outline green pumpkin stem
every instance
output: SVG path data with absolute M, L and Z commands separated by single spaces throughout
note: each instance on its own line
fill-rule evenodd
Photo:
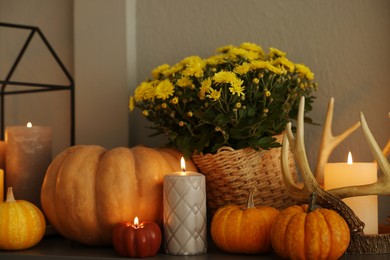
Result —
M 315 205 L 316 198 L 316 194 L 317 196 L 316 192 L 312 192 L 310 195 L 308 208 L 307 212 L 309 213 L 313 211 L 316 204 Z
M 248 197 L 247 204 L 247 208 L 255 208 L 254 199 L 254 194 L 256 190 L 255 188 L 251 190 Z

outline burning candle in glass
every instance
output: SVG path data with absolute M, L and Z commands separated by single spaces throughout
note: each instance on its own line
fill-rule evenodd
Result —
M 377 181 L 377 167 L 375 163 L 353 163 L 352 159 L 352 155 L 349 151 L 347 163 L 329 163 L 325 165 L 324 184 L 325 190 L 349 186 L 369 184 Z M 370 195 L 368 196 L 362 196 L 347 198 L 343 199 L 343 200 L 365 224 L 364 233 L 367 234 L 378 234 L 378 200 L 376 195 Z
M 164 177 L 163 186 L 163 216 L 164 242 L 165 252 L 174 255 L 192 255 L 207 253 L 207 235 L 206 196 L 206 187 L 205 176 L 196 172 L 186 171 L 184 158 L 181 158 L 181 163 L 182 171 L 168 174 Z
M 40 196 L 41 188 L 45 173 L 51 161 L 52 152 L 51 129 L 52 128 L 40 126 L 33 126 L 30 122 L 25 126 L 11 126 L 6 128 L 5 134 L 6 148 L 5 162 L 6 172 L 6 187 L 13 187 L 14 195 L 19 199 L 28 201 L 40 207 Z

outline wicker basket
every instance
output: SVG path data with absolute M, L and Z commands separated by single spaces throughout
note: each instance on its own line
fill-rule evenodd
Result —
M 194 155 L 191 158 L 200 172 L 206 176 L 207 203 L 209 213 L 213 214 L 218 208 L 229 204 L 244 205 L 246 204 L 249 192 L 255 187 L 257 191 L 255 195 L 254 200 L 256 206 L 265 205 L 281 209 L 296 203 L 288 194 L 283 181 L 280 163 L 281 148 L 275 148 L 268 150 L 256 151 L 250 148 L 235 150 L 229 147 L 222 147 L 216 154 Z M 289 155 L 289 162 L 290 170 L 295 180 L 297 179 L 297 175 L 293 155 Z M 281 134 L 276 137 L 279 142 L 283 139 Z

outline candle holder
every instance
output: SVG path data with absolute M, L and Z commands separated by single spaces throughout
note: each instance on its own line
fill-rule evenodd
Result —
M 9 95 L 43 92 L 52 91 L 70 91 L 70 114 L 71 118 L 70 129 L 70 144 L 74 146 L 75 140 L 75 97 L 74 80 L 42 32 L 38 27 L 32 26 L 4 23 L 0 22 L 0 28 L 3 27 L 19 30 L 26 30 L 30 32 L 28 36 L 11 67 L 4 80 L 0 80 L 1 89 L 0 90 L 0 134 L 1 140 L 4 140 L 5 104 L 5 97 Z M 38 35 L 62 71 L 70 83 L 68 85 L 46 84 L 30 82 L 24 82 L 12 81 L 11 79 L 32 40 L 35 35 Z M 23 86 L 28 88 L 26 89 L 16 89 L 14 88 L 9 90 L 8 88 L 13 86 Z

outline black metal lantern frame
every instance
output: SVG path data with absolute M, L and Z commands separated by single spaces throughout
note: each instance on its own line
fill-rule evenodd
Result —
M 42 32 L 38 27 L 32 26 L 4 23 L 0 22 L 0 27 L 6 27 L 21 30 L 26 30 L 30 31 L 28 36 L 11 67 L 4 80 L 0 80 L 0 114 L 1 116 L 0 121 L 1 127 L 0 129 L 1 139 L 4 140 L 4 136 L 5 98 L 8 95 L 22 94 L 31 93 L 53 91 L 63 91 L 65 90 L 70 91 L 70 114 L 71 118 L 70 129 L 70 145 L 75 145 L 75 93 L 74 80 Z M 28 82 L 22 82 L 12 81 L 11 79 L 28 47 L 35 35 L 38 35 L 65 75 L 70 84 L 66 85 L 47 84 Z M 22 90 L 13 88 L 11 86 L 24 86 L 28 88 Z

